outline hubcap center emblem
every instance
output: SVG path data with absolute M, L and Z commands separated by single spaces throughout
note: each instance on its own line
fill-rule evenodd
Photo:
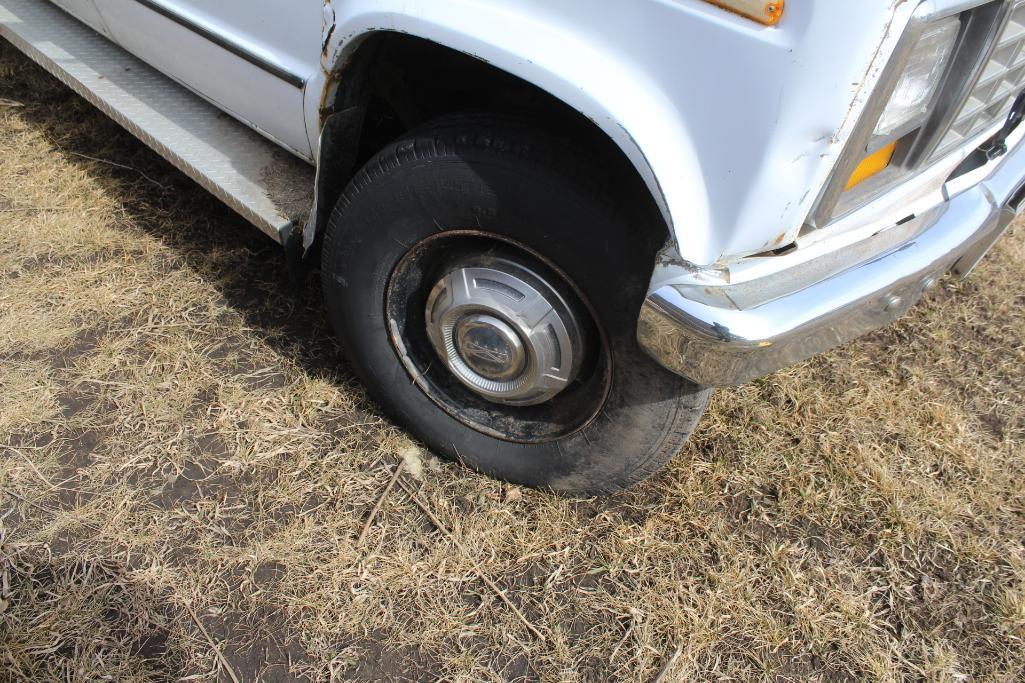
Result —
M 526 368 L 527 360 L 524 345 L 512 327 L 496 317 L 484 314 L 474 314 L 466 317 L 457 324 L 454 335 L 457 349 L 464 362 L 475 372 L 488 379 L 501 382 L 510 381 L 521 375 Z

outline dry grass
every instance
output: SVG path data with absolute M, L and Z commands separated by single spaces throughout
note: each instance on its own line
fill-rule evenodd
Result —
M 315 275 L 300 291 L 291 290 L 276 247 L 6 45 L 0 45 L 0 678 L 7 680 L 253 680 L 257 679 L 652 680 L 679 649 L 665 680 L 736 679 L 1023 680 L 1025 670 L 1025 229 L 1017 227 L 968 283 L 949 281 L 907 320 L 810 363 L 718 396 L 696 436 L 665 473 L 634 491 L 605 500 L 569 500 L 513 489 L 422 454 L 366 400 L 325 330 Z M 443 536 L 399 486 L 389 494 L 361 546 L 355 542 L 401 457 L 420 471 L 403 479 L 452 535 Z M 478 570 L 501 588 L 542 636 L 539 640 L 479 577 Z M 78 154 L 117 161 L 135 171 L 87 160 Z

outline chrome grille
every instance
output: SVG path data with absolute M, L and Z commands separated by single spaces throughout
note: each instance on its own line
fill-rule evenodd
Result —
M 1009 113 L 1015 97 L 1025 88 L 1025 1 L 1019 0 L 1015 6 L 991 56 L 962 108 L 933 154 L 933 158 L 938 158 L 967 143 L 972 139 L 1003 120 Z

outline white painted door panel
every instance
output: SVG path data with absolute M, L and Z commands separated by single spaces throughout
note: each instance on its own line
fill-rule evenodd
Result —
M 311 153 L 303 109 L 303 84 L 318 70 L 322 11 L 320 0 L 248 0 L 244 3 L 232 0 L 94 0 L 114 39 L 129 51 L 299 155 L 309 158 Z

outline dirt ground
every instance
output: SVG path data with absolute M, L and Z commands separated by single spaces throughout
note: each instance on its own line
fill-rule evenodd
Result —
M 423 453 L 366 398 L 326 330 L 316 272 L 300 288 L 290 288 L 278 247 L 7 45 L 0 47 L 0 680 L 480 680 L 651 681 L 664 671 L 664 680 L 1025 680 L 1025 228 L 1016 227 L 968 282 L 948 279 L 904 321 L 822 357 L 738 389 L 720 391 L 692 441 L 661 475 L 630 492 L 601 500 L 573 500 L 503 485 Z M 390 492 L 361 544 L 358 538 L 398 463 L 415 500 L 399 486 Z

